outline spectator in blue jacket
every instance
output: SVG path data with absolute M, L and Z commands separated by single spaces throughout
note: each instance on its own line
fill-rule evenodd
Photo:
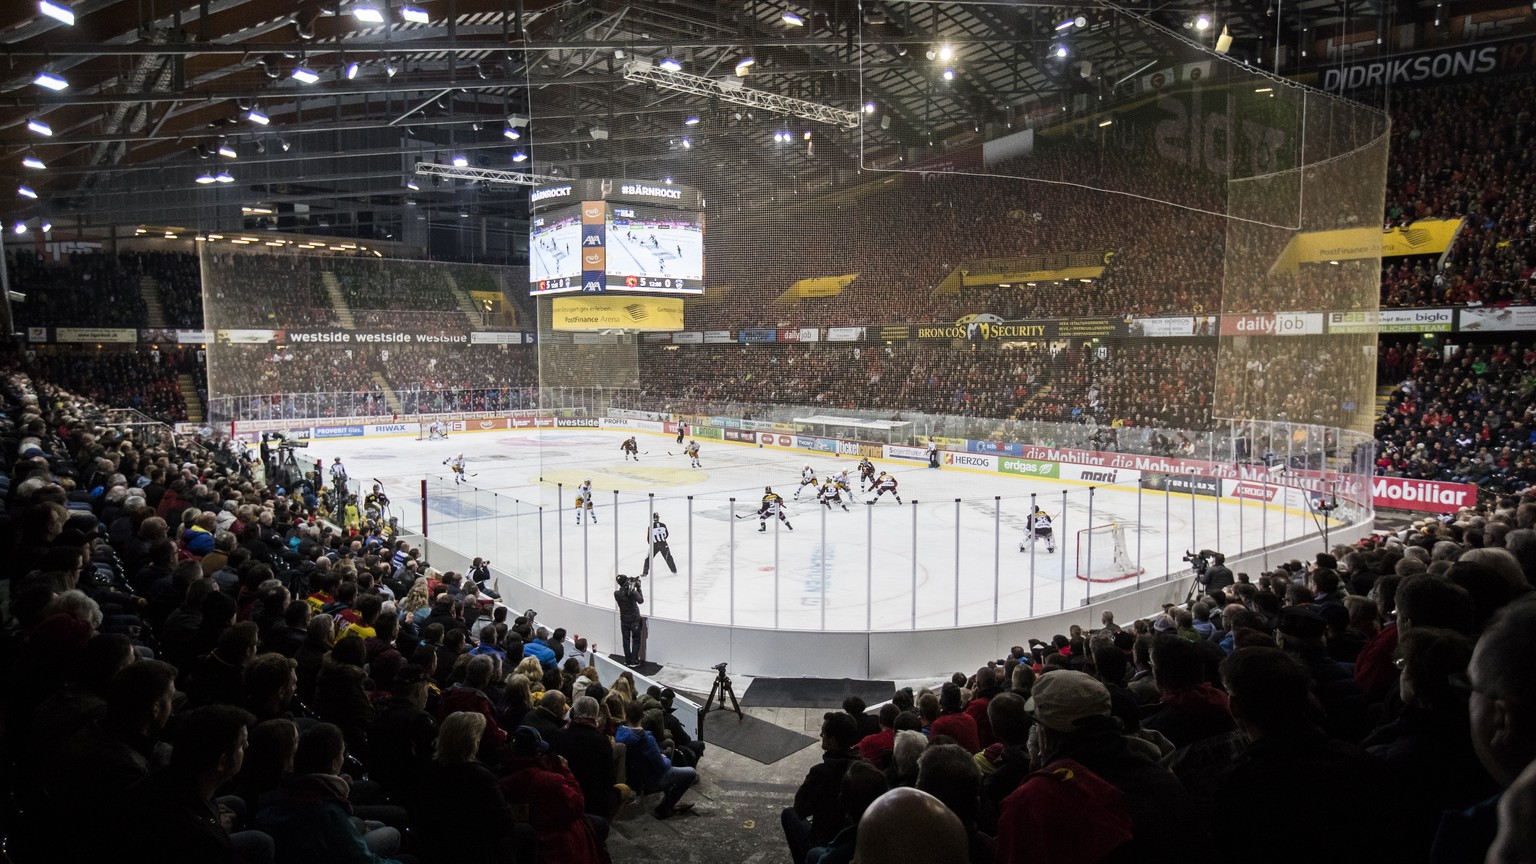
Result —
M 530 639 L 523 645 L 523 657 L 535 657 L 546 670 L 556 668 L 557 659 L 554 651 L 545 643 L 536 639 Z
M 615 736 L 616 742 L 626 744 L 626 762 L 628 785 L 644 793 L 663 791 L 663 799 L 653 812 L 658 819 L 665 819 L 692 809 L 692 804 L 679 803 L 688 788 L 697 781 L 697 774 L 694 768 L 675 767 L 662 753 L 653 735 L 642 728 L 644 710 L 638 702 L 631 702 L 626 709 L 625 724 L 619 727 Z

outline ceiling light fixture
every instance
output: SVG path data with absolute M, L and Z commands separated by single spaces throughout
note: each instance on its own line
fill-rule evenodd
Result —
M 520 150 L 514 153 L 511 160 L 515 163 L 520 163 L 526 161 L 528 158 L 527 154 Z
M 791 26 L 805 26 L 805 21 L 803 17 L 791 11 L 787 10 L 782 13 L 782 20 L 787 24 Z
M 699 125 L 700 119 L 696 116 L 691 116 L 684 120 L 684 125 L 689 126 Z
M 658 64 L 661 69 L 672 72 L 676 72 L 682 70 L 682 65 L 676 61 L 670 58 L 664 59 Z
M 351 13 L 358 21 L 373 24 L 380 24 L 384 22 L 384 16 L 380 9 L 374 6 L 366 4 L 355 4 L 350 8 Z
M 252 108 L 247 114 L 248 120 L 259 125 L 265 126 L 270 123 L 270 118 L 265 113 L 258 109 Z
M 196 178 L 195 182 L 201 185 L 207 185 L 215 182 L 215 178 L 211 174 L 205 173 L 200 175 Z
M 25 185 L 18 186 L 18 194 L 23 197 L 35 200 L 38 198 L 38 194 L 30 187 Z
M 746 57 L 738 62 L 735 68 L 735 74 L 739 77 L 744 77 L 749 73 L 750 69 L 755 63 L 755 59 L 751 57 Z
M 1208 15 L 1201 14 L 1195 20 L 1194 25 L 1196 30 L 1203 31 L 1207 30 L 1211 25 L 1211 20 Z
M 947 62 L 954 58 L 954 50 L 952 46 L 946 43 L 940 46 L 938 50 L 938 57 L 940 61 Z
M 520 140 L 521 135 L 518 130 L 509 126 L 504 129 L 503 136 L 509 140 Z
M 1058 58 L 1063 58 L 1067 57 L 1069 52 L 1067 47 L 1064 45 L 1058 45 L 1053 48 L 1052 55 Z
M 418 7 L 405 6 L 400 9 L 400 13 L 403 20 L 410 23 L 426 24 L 430 22 L 430 16 L 426 10 Z
M 230 144 L 220 143 L 216 151 L 221 157 L 232 159 L 238 158 L 238 153 Z
M 385 62 L 385 70 L 387 78 L 394 78 L 398 71 L 398 66 L 391 60 Z
M 358 63 L 354 61 L 347 65 L 345 71 L 345 77 L 349 80 L 353 80 L 357 77 L 360 67 Z
M 68 81 L 61 76 L 52 72 L 45 70 L 38 73 L 32 82 L 36 85 L 57 92 L 68 89 L 69 85 Z
M 866 102 L 863 109 L 865 114 L 873 114 L 876 110 L 876 105 L 872 102 Z
M 29 154 L 23 157 L 21 164 L 27 168 L 37 170 L 42 170 L 46 169 L 46 164 L 34 155 Z
M 405 185 L 408 190 L 415 191 L 419 191 L 420 187 L 414 180 L 407 180 Z
M 691 149 L 691 141 L 687 138 L 682 138 L 680 144 L 683 149 Z
M 1104 128 L 1112 125 L 1113 121 L 1112 119 L 1106 119 L 1098 123 L 1098 128 Z
M 234 178 L 226 172 L 222 171 L 216 175 L 214 179 L 219 183 L 230 183 L 234 182 Z
M 291 77 L 305 84 L 312 84 L 318 82 L 320 77 L 317 73 L 304 67 L 300 66 L 295 68 L 291 74 Z
M 47 0 L 40 0 L 38 7 L 41 14 L 71 26 L 75 24 L 75 15 L 71 9 L 65 5 Z
M 462 154 L 457 154 L 452 157 L 452 164 L 456 167 L 462 168 L 468 166 L 468 159 Z
M 951 69 L 945 69 L 943 72 L 943 76 L 944 80 L 948 81 L 952 81 L 954 78 L 954 71 Z
M 24 235 L 27 231 L 26 223 L 18 221 L 14 226 L 13 230 L 16 235 Z
M 51 232 L 52 226 L 51 222 L 45 219 L 41 224 L 40 228 L 43 233 L 47 233 Z

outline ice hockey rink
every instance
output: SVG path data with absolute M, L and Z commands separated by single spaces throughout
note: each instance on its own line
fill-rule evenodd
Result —
M 1186 549 L 1254 550 L 1312 537 L 1322 551 L 1321 522 L 1305 511 L 1158 491 L 1094 488 L 1085 485 L 947 468 L 936 470 L 905 460 L 875 460 L 899 480 L 903 504 L 858 493 L 856 459 L 701 439 L 702 468 L 692 468 L 673 437 L 639 433 L 640 461 L 625 462 L 618 447 L 625 434 L 590 428 L 456 434 L 447 440 L 379 439 L 311 442 L 309 459 L 341 457 L 355 483 L 383 482 L 404 529 L 417 530 L 422 520 L 421 485 L 427 481 L 426 526 L 430 538 L 465 554 L 490 558 L 512 606 L 520 603 L 508 576 L 593 605 L 611 607 L 615 574 L 641 575 L 652 511 L 669 527 L 675 575 L 658 555 L 644 586 L 650 615 L 709 623 L 807 630 L 932 629 L 1023 619 L 1069 609 L 1137 585 L 1137 578 L 1097 585 L 1077 578 L 1079 530 L 1094 525 L 1121 525 L 1125 552 L 1144 569 L 1141 585 L 1188 568 L 1182 558 Z M 848 511 L 825 509 L 806 492 L 795 500 L 801 469 L 809 463 L 822 478 L 829 470 L 849 468 L 856 493 Z M 1057 551 L 1019 549 L 1032 501 L 1054 517 Z M 774 520 L 760 533 L 756 509 L 767 485 L 786 498 L 792 531 Z M 1092 544 L 1095 574 L 1113 570 L 1112 532 L 1100 531 Z M 577 521 L 576 488 L 590 477 L 595 494 L 591 520 Z M 468 482 L 456 486 L 445 461 L 462 453 Z

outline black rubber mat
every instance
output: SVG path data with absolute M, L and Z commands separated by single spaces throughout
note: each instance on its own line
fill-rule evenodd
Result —
M 705 719 L 703 740 L 713 746 L 718 746 L 763 764 L 770 764 L 816 743 L 817 739 L 767 722 L 748 715 L 739 720 L 734 712 L 717 710 L 709 713 Z
M 741 698 L 743 704 L 758 707 L 813 708 L 841 709 L 844 698 L 850 695 L 858 695 L 868 706 L 889 700 L 895 691 L 894 682 L 849 679 L 789 678 L 772 678 L 760 677 L 754 679 Z

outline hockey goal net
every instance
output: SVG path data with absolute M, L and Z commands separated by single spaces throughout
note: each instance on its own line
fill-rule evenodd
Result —
M 1119 523 L 1106 523 L 1077 531 L 1076 560 L 1076 578 L 1093 583 L 1107 583 L 1120 581 L 1141 575 L 1143 571 L 1130 554 L 1126 545 L 1124 527 Z
M 417 440 L 427 440 L 432 437 L 432 425 L 434 421 L 427 420 L 425 421 L 419 421 L 417 425 L 418 429 Z M 445 437 L 450 430 L 451 424 L 445 421 L 439 423 L 439 433 Z

